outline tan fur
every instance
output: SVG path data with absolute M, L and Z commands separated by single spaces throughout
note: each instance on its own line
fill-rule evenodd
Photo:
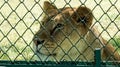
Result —
M 91 27 L 93 18 L 93 16 L 92 12 L 89 8 L 81 6 L 77 8 L 72 8 L 68 7 L 61 9 L 63 8 L 58 9 L 53 5 L 51 4 L 47 1 L 45 1 L 44 4 L 44 9 L 45 15 L 42 21 L 42 24 L 39 31 L 36 33 L 33 39 L 34 43 L 33 47 L 40 60 L 45 61 L 49 60 L 60 61 L 64 60 L 69 61 L 93 61 L 94 59 L 94 52 L 95 48 L 101 48 L 102 61 L 103 60 L 113 60 L 111 61 L 118 60 L 116 61 L 120 60 L 120 56 L 119 55 L 117 51 L 116 53 L 114 47 L 111 46 L 113 45 L 108 44 L 107 41 L 102 38 L 103 37 L 98 34 L 100 34 L 95 27 Z M 57 25 L 59 24 L 60 26 Z M 58 26 L 57 28 L 55 27 Z

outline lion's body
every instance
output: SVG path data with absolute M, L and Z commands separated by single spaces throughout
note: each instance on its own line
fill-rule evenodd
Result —
M 98 32 L 96 28 L 91 26 L 92 25 L 93 15 L 90 9 L 86 7 L 83 7 L 81 6 L 77 8 L 73 8 L 67 7 L 63 9 L 58 9 L 54 6 L 49 3 L 50 2 L 46 2 L 45 1 L 44 6 L 45 15 L 42 21 L 42 24 L 40 30 L 36 33 L 34 38 L 33 38 L 35 45 L 34 43 L 34 48 L 39 58 L 40 59 L 44 61 L 48 60 L 63 61 L 61 60 L 72 61 L 93 61 L 94 59 L 94 52 L 95 48 L 101 48 L 102 61 L 103 60 L 107 60 L 105 59 L 111 60 L 115 59 L 116 60 L 120 60 L 119 55 L 116 51 L 115 53 L 114 50 L 115 50 L 111 45 L 107 44 L 107 41 L 103 39 L 99 32 Z M 113 53 L 113 57 L 112 55 Z

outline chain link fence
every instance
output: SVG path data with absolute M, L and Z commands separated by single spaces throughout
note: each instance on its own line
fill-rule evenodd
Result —
M 45 0 L 1 0 L 0 3 L 0 65 L 5 65 L 12 66 L 16 65 L 17 66 L 22 65 L 41 66 L 39 65 L 44 66 L 73 66 L 71 67 L 78 66 L 91 67 L 95 66 L 95 63 L 96 62 L 64 62 L 57 62 L 59 63 L 53 62 L 48 62 L 36 61 L 36 59 L 35 59 L 37 56 L 33 48 L 33 38 L 36 33 L 39 29 L 41 24 L 44 13 L 43 6 L 44 1 L 47 1 Z M 86 6 L 91 9 L 91 10 L 94 15 L 93 26 L 96 26 L 96 29 L 98 29 L 100 33 L 99 35 L 106 39 L 109 42 L 107 43 L 112 43 L 115 48 L 115 51 L 118 51 L 120 54 L 120 48 L 119 50 L 120 42 L 120 10 L 119 3 L 120 5 L 120 0 L 79 0 L 48 0 L 58 8 L 62 8 L 69 7 L 74 8 L 72 7 L 77 7 L 81 5 L 82 5 Z M 110 62 L 106 61 L 102 63 L 100 62 L 101 65 L 108 67 L 110 66 L 119 67 L 119 64 L 114 61 L 112 62 Z M 64 49 L 60 49 L 63 51 L 64 53 Z M 98 63 L 100 61 L 102 61 L 98 59 Z M 96 66 L 100 66 L 99 63 Z M 97 58 L 101 58 L 99 56 Z M 98 51 L 98 56 L 99 54 L 99 52 Z

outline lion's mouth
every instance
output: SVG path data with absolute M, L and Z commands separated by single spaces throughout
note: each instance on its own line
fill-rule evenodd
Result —
M 41 55 L 50 56 L 56 56 L 58 54 L 54 53 L 43 53 L 37 50 L 36 52 Z

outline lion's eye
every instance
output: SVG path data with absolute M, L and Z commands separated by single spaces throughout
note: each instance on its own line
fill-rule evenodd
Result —
M 56 26 L 56 28 L 64 27 L 63 26 L 63 24 L 58 23 Z
M 64 24 L 58 23 L 51 32 L 51 34 L 55 33 L 55 32 L 64 28 Z
M 55 26 L 55 29 L 62 29 L 64 25 L 59 23 Z
M 77 21 L 77 22 L 86 23 L 87 21 L 88 20 L 84 17 L 80 17 L 82 18 L 78 18 Z

